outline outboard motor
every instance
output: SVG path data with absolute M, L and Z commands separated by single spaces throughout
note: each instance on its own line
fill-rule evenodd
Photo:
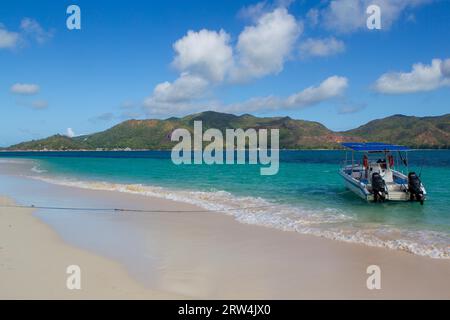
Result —
M 382 178 L 380 174 L 378 172 L 374 172 L 372 175 L 372 189 L 374 196 L 374 202 L 383 202 L 386 198 L 387 191 L 385 182 Z
M 410 194 L 410 201 L 415 201 L 413 200 L 419 201 L 423 206 L 424 199 L 424 195 L 421 186 L 421 181 L 420 179 L 415 172 L 410 172 L 408 175 L 408 190 Z

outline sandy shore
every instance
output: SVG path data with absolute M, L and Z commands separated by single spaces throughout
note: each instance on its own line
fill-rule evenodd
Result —
M 60 238 L 51 228 L 32 216 L 30 209 L 10 209 L 0 208 L 0 299 L 96 299 L 100 298 L 111 299 L 158 299 L 181 298 L 175 295 L 146 289 L 128 275 L 127 271 L 118 263 L 67 245 Z M 74 260 L 81 269 L 81 290 L 67 290 L 66 282 L 68 275 L 66 271 L 67 266 L 74 264 Z M 13 204 L 10 200 L 0 197 L 0 205 Z
M 0 208 L 0 298 L 175 298 L 184 297 L 198 299 L 379 299 L 450 299 L 450 261 L 418 256 L 405 252 L 346 243 L 258 226 L 239 223 L 232 217 L 221 213 L 203 212 L 196 206 L 164 199 L 111 191 L 98 191 L 55 185 L 27 178 L 10 177 L 3 175 L 1 180 L 7 184 L 7 190 L 0 185 L 0 191 L 26 203 L 45 198 L 46 202 L 106 207 L 145 208 L 149 210 L 162 210 L 200 211 L 190 213 L 126 213 L 102 214 L 96 213 L 38 212 L 39 219 L 28 210 Z M 66 290 L 66 266 L 77 263 L 82 269 L 82 291 Z M 366 270 L 370 264 L 381 267 L 381 290 L 368 290 L 366 286 L 367 275 Z

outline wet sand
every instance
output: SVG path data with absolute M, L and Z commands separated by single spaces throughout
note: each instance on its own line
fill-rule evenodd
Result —
M 450 299 L 450 261 L 418 256 L 405 252 L 346 243 L 258 226 L 239 223 L 225 213 L 207 212 L 193 205 L 152 197 L 109 191 L 99 191 L 54 185 L 27 178 L 10 177 L 2 175 L 3 183 L 8 183 L 8 190 L 0 188 L 0 193 L 5 193 L 21 203 L 31 203 L 44 198 L 41 203 L 59 200 L 59 204 L 96 207 L 144 208 L 148 210 L 172 210 L 181 212 L 167 213 L 151 213 L 117 212 L 113 213 L 49 211 L 40 210 L 32 214 L 31 210 L 0 208 L 0 298 L 143 298 L 272 299 Z M 84 287 L 80 292 L 67 290 L 65 269 L 70 263 L 82 266 Z M 367 275 L 366 270 L 369 265 L 378 265 L 381 269 L 381 290 L 369 290 L 366 286 Z
M 68 245 L 48 226 L 32 215 L 31 209 L 0 208 L 0 299 L 141 299 L 163 299 L 182 298 L 176 295 L 157 291 L 146 288 L 130 277 L 125 268 L 117 262 L 105 258 Z M 67 267 L 76 264 L 81 268 L 81 290 L 68 290 L 66 283 L 70 275 L 66 273 Z M 14 202 L 0 196 L 0 205 L 10 205 Z

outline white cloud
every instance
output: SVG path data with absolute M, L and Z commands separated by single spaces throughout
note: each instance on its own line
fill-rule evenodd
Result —
M 197 75 L 214 82 L 218 82 L 223 81 L 225 74 L 232 64 L 233 60 L 233 56 L 232 49 L 229 44 L 230 36 L 222 30 L 218 32 L 203 29 L 198 32 L 188 31 L 187 35 L 175 42 L 173 46 L 176 54 L 173 64 L 180 72 L 188 72 Z
M 162 82 L 155 86 L 151 96 L 145 99 L 144 104 L 150 114 L 160 114 L 179 113 L 190 110 L 201 103 L 209 89 L 215 85 L 237 81 L 242 81 L 280 72 L 293 49 L 296 41 L 301 32 L 302 26 L 293 16 L 289 14 L 285 6 L 289 5 L 290 1 L 284 1 L 280 6 L 267 13 L 262 13 L 254 25 L 246 27 L 239 35 L 235 50 L 230 43 L 230 35 L 223 30 L 217 32 L 204 29 L 197 32 L 189 30 L 186 35 L 174 43 L 175 57 L 172 64 L 180 73 L 179 77 L 172 82 Z
M 243 112 L 266 111 L 284 109 L 300 109 L 318 104 L 325 101 L 342 96 L 348 86 L 348 78 L 337 76 L 331 76 L 325 80 L 318 86 L 312 86 L 305 89 L 286 98 L 282 98 L 271 96 L 265 97 L 253 98 L 245 102 L 233 104 L 225 107 L 226 111 L 233 112 Z
M 36 84 L 17 83 L 13 85 L 12 85 L 10 89 L 11 92 L 15 94 L 24 95 L 33 95 L 38 93 L 40 89 L 40 87 Z
M 19 35 L 17 32 L 13 32 L 9 31 L 0 23 L 0 49 L 7 48 L 11 49 L 12 48 L 16 47 L 19 41 Z
M 181 111 L 189 108 L 190 104 L 194 99 L 198 99 L 203 96 L 209 85 L 208 81 L 207 81 L 201 77 L 184 73 L 172 83 L 168 82 L 164 82 L 159 84 L 155 87 L 152 95 L 144 101 L 144 106 L 147 107 L 150 114 L 165 114 L 173 112 L 177 113 Z
M 345 50 L 345 46 L 344 42 L 333 37 L 327 37 L 329 38 L 317 39 L 309 38 L 300 44 L 300 52 L 302 56 L 319 56 L 321 57 L 328 56 L 344 52 Z
M 44 43 L 48 40 L 53 36 L 53 32 L 45 30 L 36 20 L 29 18 L 24 18 L 21 22 L 20 27 L 24 35 L 28 36 L 32 38 L 37 42 L 40 44 Z
M 66 132 L 66 136 L 70 138 L 73 138 L 75 135 L 75 133 L 72 128 L 67 128 Z
M 319 103 L 337 98 L 343 95 L 348 85 L 348 78 L 337 76 L 331 76 L 318 85 L 309 87 L 301 91 L 284 98 L 275 96 L 259 97 L 252 98 L 246 101 L 225 105 L 216 101 L 201 102 L 197 101 L 180 101 L 176 103 L 172 103 L 151 101 L 146 101 L 148 109 L 147 112 L 148 115 L 181 115 L 190 112 L 195 112 L 204 109 L 206 105 L 209 110 L 213 110 L 238 113 L 245 112 L 259 112 L 292 109 L 301 109 L 319 104 Z
M 153 97 L 156 101 L 172 103 L 175 103 L 201 97 L 208 85 L 208 82 L 204 79 L 200 77 L 187 74 L 182 74 L 177 80 L 172 83 L 166 82 L 161 83 L 156 86 L 153 93 Z
M 411 72 L 391 72 L 383 74 L 375 83 L 374 87 L 377 92 L 388 94 L 401 94 L 425 91 L 431 91 L 446 86 L 450 86 L 450 59 L 443 61 L 439 59 L 433 59 L 431 65 L 425 65 L 421 63 L 413 64 Z
M 344 77 L 336 76 L 331 76 L 325 80 L 317 87 L 310 87 L 300 92 L 289 97 L 287 101 L 289 106 L 299 106 L 312 105 L 320 102 L 326 100 L 342 95 L 344 91 L 348 86 L 348 79 Z
M 229 42 L 230 36 L 222 30 L 218 32 L 203 29 L 198 32 L 190 31 L 173 45 L 176 55 L 172 64 L 175 67 L 181 72 L 180 76 L 173 82 L 163 82 L 156 85 L 151 96 L 144 100 L 144 104 L 149 114 L 156 115 L 182 112 L 191 108 L 192 102 L 203 97 L 213 83 L 220 83 L 224 81 L 227 74 L 233 63 L 233 52 Z
M 223 29 L 218 32 L 203 29 L 198 32 L 190 31 L 173 45 L 176 55 L 172 64 L 181 72 L 187 72 L 192 75 L 200 77 L 212 83 L 220 83 L 226 81 L 243 81 L 261 77 L 282 71 L 284 63 L 288 59 L 297 40 L 302 31 L 303 27 L 284 7 L 278 7 L 272 11 L 261 15 L 257 20 L 255 25 L 247 26 L 239 35 L 234 54 L 230 41 L 230 37 Z
M 381 8 L 382 29 L 389 29 L 392 24 L 401 16 L 404 11 L 420 5 L 432 2 L 434 0 L 333 0 L 321 12 L 321 17 L 327 29 L 343 33 L 351 32 L 360 29 L 365 29 L 367 17 L 366 10 L 369 5 L 377 5 Z
M 284 63 L 289 56 L 297 39 L 302 32 L 303 26 L 288 12 L 286 8 L 278 8 L 271 12 L 260 17 L 255 25 L 246 27 L 239 36 L 236 48 L 237 53 L 236 62 L 236 67 L 233 69 L 231 77 L 233 81 L 243 81 L 264 76 L 270 74 L 275 74 L 282 71 Z

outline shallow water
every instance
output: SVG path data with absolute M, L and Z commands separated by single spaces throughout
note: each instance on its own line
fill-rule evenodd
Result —
M 450 150 L 437 150 L 433 151 L 415 151 L 410 153 L 410 169 L 420 173 L 428 192 L 428 199 L 424 206 L 414 203 L 391 203 L 379 204 L 367 203 L 345 189 L 337 171 L 345 153 L 341 151 L 282 151 L 279 174 L 272 176 L 260 176 L 260 166 L 250 165 L 173 165 L 169 152 L 81 152 L 59 153 L 18 153 L 0 154 L 0 157 L 30 158 L 34 161 L 29 171 L 22 174 L 54 183 L 93 189 L 110 190 L 154 196 L 197 204 L 207 209 L 223 211 L 233 216 L 240 222 L 262 225 L 340 240 L 403 250 L 417 254 L 438 258 L 449 258 L 450 254 L 450 179 Z

